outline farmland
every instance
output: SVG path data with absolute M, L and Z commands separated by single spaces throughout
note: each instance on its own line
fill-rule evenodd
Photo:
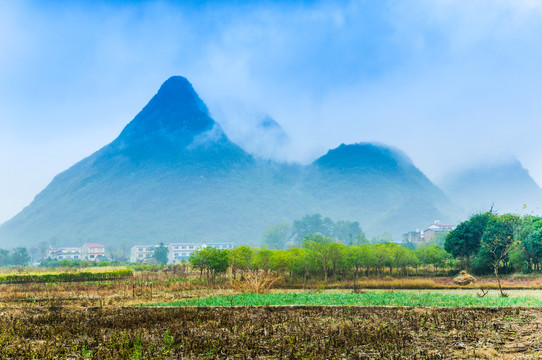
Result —
M 474 358 L 493 359 L 498 357 L 511 359 L 524 358 L 537 358 L 541 356 L 542 337 L 537 330 L 542 319 L 542 311 L 515 308 L 485 309 L 459 309 L 364 307 L 331 307 L 313 306 L 291 307 L 263 307 L 152 308 L 112 307 L 81 309 L 57 308 L 32 308 L 23 312 L 19 309 L 3 309 L 0 319 L 0 352 L 4 358 L 137 359 L 195 359 L 210 358 L 268 359 L 275 358 L 302 359 L 411 359 Z
M 245 274 L 245 279 L 220 279 L 211 283 L 184 268 L 167 271 L 143 268 L 134 272 L 119 268 L 89 269 L 95 277 L 77 281 L 67 275 L 52 277 L 52 274 L 75 274 L 80 270 L 66 269 L 3 272 L 24 281 L 0 283 L 0 357 L 10 359 L 30 358 L 41 359 L 201 359 L 207 358 L 272 359 L 276 358 L 309 359 L 404 359 L 479 358 L 494 359 L 539 358 L 542 354 L 542 338 L 537 331 L 542 321 L 542 292 L 537 280 L 505 280 L 508 297 L 499 297 L 494 284 L 481 280 L 485 287 L 491 289 L 485 297 L 478 297 L 480 290 L 475 287 L 457 289 L 446 278 L 434 279 L 370 279 L 360 278 L 357 285 L 365 288 L 354 293 L 350 282 L 329 283 L 324 289 L 319 282 L 308 282 L 305 290 L 291 283 L 273 282 L 273 289 L 260 288 L 260 293 L 255 293 L 249 274 Z M 99 280 L 112 274 L 126 274 L 121 278 Z M 45 281 L 26 282 L 26 277 Z M 515 284 L 522 284 L 523 290 L 514 289 Z
M 511 297 L 489 296 L 480 297 L 475 294 L 448 294 L 437 292 L 369 291 L 358 294 L 354 293 L 301 293 L 297 292 L 265 294 L 248 293 L 228 296 L 216 296 L 186 300 L 169 303 L 159 303 L 154 306 L 170 305 L 175 306 L 249 306 L 290 305 L 324 305 L 347 306 L 406 306 L 429 307 L 472 307 L 497 306 L 501 307 L 520 306 L 531 306 L 542 307 L 542 298 L 534 296 L 517 296 Z

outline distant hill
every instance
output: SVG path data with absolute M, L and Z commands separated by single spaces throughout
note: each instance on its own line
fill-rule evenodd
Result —
M 397 149 L 377 144 L 361 143 L 352 145 L 342 145 L 316 160 L 309 169 L 310 175 L 307 180 L 312 193 L 316 194 L 325 214 L 333 214 L 334 218 L 354 219 L 365 225 L 364 229 L 373 234 L 389 231 L 396 238 L 403 232 L 423 227 L 437 219 L 443 218 L 457 220 L 455 208 L 440 189 L 431 182 L 412 162 L 404 153 Z
M 469 212 L 488 211 L 493 204 L 495 211 L 500 213 L 524 211 L 528 213 L 540 214 L 542 207 L 542 190 L 531 177 L 529 173 L 517 159 L 511 159 L 498 163 L 487 163 L 450 174 L 439 183 L 452 200 L 461 205 Z
M 307 214 L 318 213 L 339 220 L 359 221 L 363 229 L 368 233 L 386 230 L 398 237 L 401 232 L 426 225 L 436 219 L 449 219 L 452 208 L 446 196 L 420 172 L 404 154 L 394 148 L 373 144 L 340 145 L 308 166 L 287 164 L 256 158 L 229 140 L 220 127 L 210 116 L 205 105 L 185 78 L 177 76 L 167 80 L 151 100 L 114 141 L 57 176 L 24 210 L 0 227 L 0 247 L 32 246 L 55 237 L 57 245 L 76 245 L 86 242 L 101 242 L 112 248 L 125 244 L 183 241 L 207 241 L 230 240 L 237 244 L 258 243 L 263 231 L 269 224 L 298 219 Z M 273 120 L 261 125 L 279 131 L 280 127 Z

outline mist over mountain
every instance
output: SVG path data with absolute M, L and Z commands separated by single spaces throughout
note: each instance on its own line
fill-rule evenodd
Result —
M 429 181 L 405 154 L 391 147 L 366 143 L 339 146 L 309 165 L 289 164 L 255 157 L 231 141 L 219 125 L 210 116 L 206 106 L 185 78 L 176 76 L 167 80 L 151 100 L 114 141 L 57 176 L 24 210 L 0 227 L 0 246 L 31 246 L 55 238 L 58 245 L 78 245 L 84 242 L 100 242 L 112 247 L 125 244 L 185 241 L 232 241 L 236 244 L 257 243 L 268 224 L 299 219 L 307 214 L 317 213 L 337 219 L 359 221 L 363 229 L 369 234 L 387 231 L 398 237 L 401 232 L 424 226 L 436 219 L 451 219 L 455 210 L 441 190 Z M 284 133 L 274 120 L 266 117 L 260 125 L 262 132 L 280 140 Z
M 531 213 L 539 214 L 542 207 L 542 190 L 532 178 L 529 173 L 517 159 L 513 158 L 499 162 L 483 163 L 477 166 L 461 170 L 450 174 L 440 181 L 440 185 L 453 200 L 464 207 L 470 213 L 487 211 L 493 206 L 498 213 L 515 212 L 525 211 Z
M 222 109 L 218 110 L 220 121 L 225 124 L 225 131 L 231 139 L 249 153 L 260 158 L 282 161 L 287 159 L 291 151 L 291 140 L 289 136 L 278 122 L 274 120 L 271 116 L 252 111 L 241 106 L 230 106 L 226 110 Z

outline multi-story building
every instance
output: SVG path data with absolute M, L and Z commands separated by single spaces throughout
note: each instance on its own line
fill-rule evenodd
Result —
M 159 246 L 160 245 L 136 245 L 131 248 L 130 255 L 130 262 L 135 262 L 144 260 L 152 257 L 155 248 Z
M 230 242 L 217 242 L 215 243 L 205 243 L 204 246 L 207 247 L 213 247 L 219 249 L 233 249 L 234 245 Z
M 193 252 L 207 247 L 211 247 L 219 249 L 231 249 L 235 246 L 230 242 L 202 243 L 190 242 L 185 242 L 181 243 L 171 243 L 167 244 L 168 252 L 168 264 L 180 263 L 188 260 Z M 135 262 L 142 261 L 152 257 L 154 251 L 159 245 L 148 245 L 136 245 L 131 248 L 130 255 L 130 261 Z
M 193 252 L 203 248 L 203 244 L 197 243 L 169 243 L 168 246 L 168 262 L 169 264 L 182 262 L 187 261 L 192 253 Z
M 98 261 L 101 259 L 105 258 L 105 249 L 103 244 L 95 243 L 85 243 L 81 248 L 81 253 L 82 259 L 90 261 Z
M 168 263 L 170 264 L 182 262 L 188 260 L 193 252 L 207 247 L 211 247 L 219 249 L 232 249 L 234 245 L 230 242 L 218 242 L 214 243 L 172 243 L 168 244 Z
M 54 260 L 81 260 L 81 248 L 63 247 L 64 248 L 48 249 L 45 257 Z

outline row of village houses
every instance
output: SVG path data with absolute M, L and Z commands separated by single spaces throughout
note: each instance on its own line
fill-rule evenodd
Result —
M 95 243 L 86 243 L 80 247 L 73 247 L 51 248 L 47 250 L 46 257 L 47 258 L 55 260 L 76 260 L 99 261 L 105 259 L 105 248 L 103 244 Z
M 67 247 L 48 249 L 45 257 L 55 260 L 76 260 L 99 261 L 105 259 L 105 248 L 103 244 L 95 243 L 87 243 L 80 247 Z M 218 242 L 214 243 L 171 243 L 167 245 L 168 249 L 168 263 L 171 264 L 183 262 L 188 260 L 192 252 L 208 247 L 220 249 L 232 249 L 234 245 L 230 242 Z M 152 257 L 155 248 L 159 247 L 159 245 L 136 245 L 131 248 L 130 257 L 130 262 L 140 262 Z
M 51 249 L 47 250 L 46 258 L 57 260 L 76 260 L 99 261 L 105 259 L 105 248 L 103 244 L 95 243 L 87 243 L 79 248 L 75 247 L 67 247 Z M 170 243 L 167 245 L 168 249 L 168 264 L 180 263 L 189 259 L 192 252 L 208 247 L 220 249 L 231 249 L 235 246 L 230 242 L 198 243 L 193 242 L 189 243 Z M 417 245 L 421 245 L 429 243 L 434 239 L 437 233 L 449 232 L 456 227 L 450 224 L 443 224 L 438 221 L 436 221 L 423 231 L 416 230 L 403 234 L 403 242 L 413 243 Z M 136 245 L 131 248 L 130 255 L 130 262 L 141 262 L 152 257 L 154 250 L 160 245 Z

